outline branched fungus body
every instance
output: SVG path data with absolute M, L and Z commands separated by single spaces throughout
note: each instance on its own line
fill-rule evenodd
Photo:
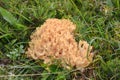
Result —
M 70 20 L 64 19 L 48 19 L 42 26 L 37 28 L 33 33 L 30 38 L 31 38 L 31 41 L 29 43 L 29 47 L 27 51 L 26 50 L 26 54 L 30 57 L 34 59 L 40 59 L 44 60 L 45 63 L 52 63 L 52 61 L 57 59 L 61 60 L 61 63 L 69 65 L 73 67 L 75 67 L 74 66 L 78 68 L 79 67 L 87 67 L 91 62 L 93 58 L 93 54 L 91 53 L 92 47 L 85 41 L 81 41 L 80 39 L 79 43 L 76 42 L 74 36 L 74 32 L 76 28 L 76 25 L 71 22 Z

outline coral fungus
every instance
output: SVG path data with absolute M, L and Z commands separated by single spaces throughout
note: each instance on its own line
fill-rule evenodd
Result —
M 31 35 L 31 41 L 29 43 L 29 47 L 27 51 L 26 50 L 26 54 L 30 57 L 34 59 L 40 59 L 44 60 L 45 63 L 50 63 L 55 59 L 59 59 L 63 63 L 71 66 L 74 67 L 74 66 L 78 68 L 79 67 L 87 67 L 90 63 L 92 61 L 93 55 L 91 52 L 92 48 L 86 41 L 79 41 L 79 43 L 76 42 L 74 36 L 74 30 L 76 29 L 76 25 L 71 22 L 70 20 L 64 19 L 48 19 L 42 26 L 37 28 L 35 32 Z

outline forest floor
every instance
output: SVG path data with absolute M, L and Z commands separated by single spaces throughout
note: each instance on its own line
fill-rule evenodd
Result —
M 120 0 L 0 0 L 0 80 L 120 80 Z M 32 32 L 37 28 L 35 27 L 41 26 L 47 18 L 69 19 L 77 25 L 76 33 L 79 35 L 75 36 L 76 40 L 77 41 L 81 40 L 85 40 L 94 47 L 95 56 L 94 59 L 93 63 L 83 71 L 76 69 L 67 70 L 63 68 L 58 68 L 60 67 L 56 64 L 49 66 L 42 64 L 41 60 L 36 60 L 30 59 L 26 57 L 25 52 L 28 46 L 28 42 L 30 41 L 30 36 Z

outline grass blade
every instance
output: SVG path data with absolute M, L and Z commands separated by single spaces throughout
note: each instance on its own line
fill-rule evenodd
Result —
M 1 6 L 0 8 L 0 12 L 4 19 L 16 28 L 21 30 L 21 29 L 25 30 L 26 28 L 27 27 L 19 23 L 15 17 L 9 12 L 3 8 Z
M 0 35 L 0 39 L 5 37 L 9 35 L 12 35 L 10 34 L 5 34 L 1 36 Z
M 16 18 L 9 12 L 3 8 L 1 6 L 0 8 L 0 12 L 4 19 L 12 25 L 16 24 L 17 23 L 18 23 Z

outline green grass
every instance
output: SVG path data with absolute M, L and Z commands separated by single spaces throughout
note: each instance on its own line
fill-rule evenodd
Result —
M 0 80 L 74 80 L 72 79 L 79 80 L 79 77 L 80 78 L 88 80 L 120 80 L 120 1 L 118 0 L 0 0 Z M 76 41 L 83 40 L 85 40 L 91 44 L 94 48 L 95 53 L 94 62 L 83 72 L 78 69 L 77 70 L 75 69 L 67 70 L 61 67 L 60 66 L 58 62 L 53 65 L 49 66 L 44 64 L 39 60 L 35 61 L 31 59 L 28 59 L 24 53 L 27 47 L 28 47 L 28 43 L 30 40 L 30 34 L 34 31 L 36 27 L 40 26 L 47 18 L 60 18 L 58 19 L 64 18 L 72 20 L 77 26 L 77 28 L 75 32 L 76 36 Z

